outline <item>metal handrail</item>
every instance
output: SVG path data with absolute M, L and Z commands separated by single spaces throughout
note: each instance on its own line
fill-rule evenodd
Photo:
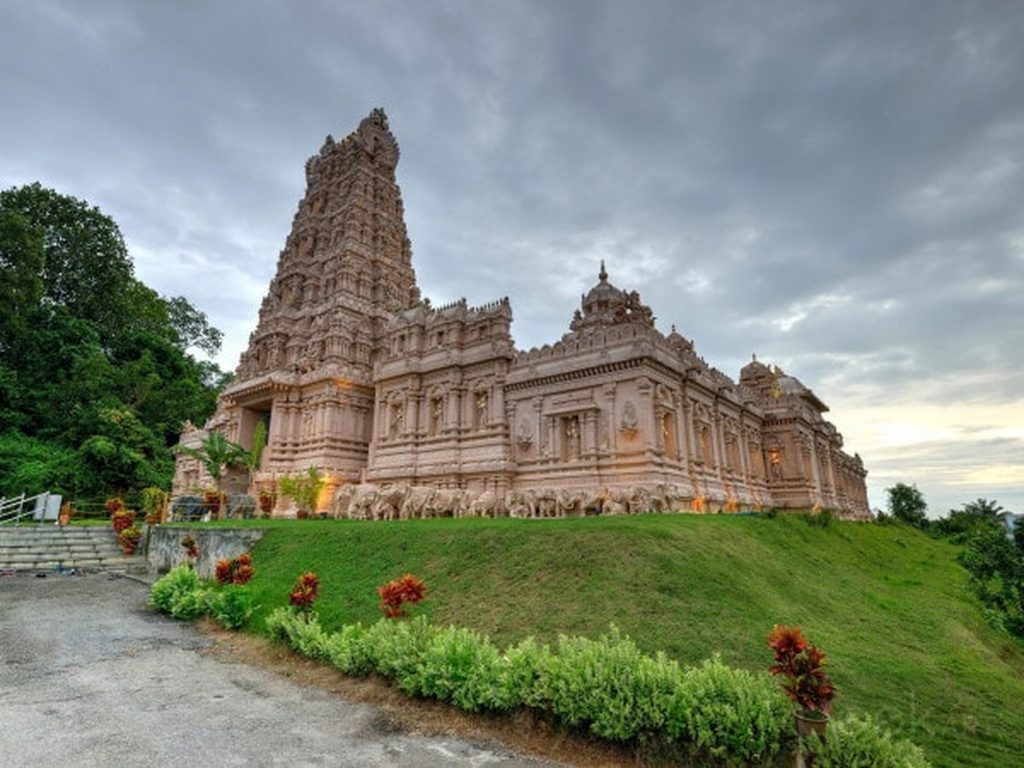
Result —
M 10 499 L 0 499 L 0 525 L 17 523 L 24 518 L 29 516 L 41 523 L 47 521 L 47 513 L 50 508 L 51 497 L 57 500 L 55 507 L 59 508 L 61 496 L 45 492 L 27 498 L 24 492 L 18 497 Z M 55 515 L 50 519 L 55 519 Z

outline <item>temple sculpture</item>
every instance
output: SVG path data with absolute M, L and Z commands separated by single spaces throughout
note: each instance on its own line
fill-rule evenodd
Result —
M 846 518 L 870 517 L 862 459 L 844 453 L 842 436 L 823 415 L 828 407 L 798 379 L 754 359 L 735 380 L 707 364 L 675 327 L 665 336 L 636 292 L 614 287 L 602 262 L 596 283 L 581 299 L 561 340 L 534 350 L 517 350 L 510 332 L 513 312 L 507 297 L 473 308 L 463 300 L 436 309 L 418 293 L 395 171 L 400 152 L 383 111 L 377 109 L 341 142 L 330 138 L 306 165 L 307 187 L 259 314 L 258 324 L 212 419 L 201 429 L 189 428 L 181 442 L 196 446 L 213 429 L 246 447 L 261 420 L 267 427 L 268 440 L 259 471 L 247 480 L 249 492 L 273 491 L 278 479 L 317 466 L 328 478 L 322 509 L 337 516 L 383 519 L 459 515 L 538 517 L 659 511 L 726 512 L 780 508 L 799 510 L 829 509 Z M 182 494 L 211 483 L 195 460 L 179 455 L 173 492 Z M 277 497 L 275 515 L 291 514 L 288 500 Z

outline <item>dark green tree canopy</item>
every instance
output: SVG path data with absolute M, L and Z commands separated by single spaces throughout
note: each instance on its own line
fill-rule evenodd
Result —
M 169 448 L 176 443 L 183 420 L 202 423 L 212 411 L 224 376 L 214 363 L 196 360 L 187 351 L 193 347 L 212 354 L 220 348 L 221 332 L 210 325 L 207 316 L 182 297 L 164 298 L 135 278 L 133 266 L 117 224 L 94 206 L 35 184 L 0 192 L 0 339 L 0 468 L 0 496 L 53 489 L 69 495 L 102 495 L 157 485 L 168 487 L 174 464 Z M 60 461 L 45 461 L 46 455 L 60 457 Z
M 886 490 L 888 498 L 889 513 L 902 522 L 918 527 L 927 527 L 926 513 L 927 505 L 922 494 L 915 485 L 908 485 L 904 483 L 898 483 Z
M 39 275 L 43 282 L 44 297 L 48 302 L 65 307 L 75 316 L 93 323 L 99 328 L 107 330 L 113 327 L 120 311 L 125 308 L 120 300 L 134 278 L 134 270 L 118 226 L 97 208 L 77 199 L 43 187 L 37 182 L 32 184 L 0 192 L 0 210 L 19 213 L 41 237 L 45 260 Z
M 24 216 L 15 211 L 0 208 L 0 349 L 15 331 L 15 325 L 23 322 L 26 309 L 37 306 L 41 298 L 43 289 L 42 273 L 44 262 L 44 253 L 41 235 Z

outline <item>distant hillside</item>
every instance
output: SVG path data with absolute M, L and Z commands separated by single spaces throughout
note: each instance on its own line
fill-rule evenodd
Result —
M 345 621 L 372 621 L 378 617 L 376 586 L 408 570 L 425 579 L 431 593 L 422 607 L 435 621 L 477 628 L 503 643 L 531 634 L 549 641 L 560 632 L 597 636 L 613 622 L 649 651 L 662 650 L 684 662 L 696 662 L 717 651 L 731 664 L 763 670 L 770 662 L 765 640 L 774 623 L 798 624 L 828 655 L 839 693 L 835 711 L 872 713 L 895 732 L 920 744 L 936 766 L 1020 766 L 1024 752 L 1024 645 L 991 632 L 965 585 L 965 574 L 955 560 L 956 548 L 910 529 L 857 523 L 814 525 L 799 517 L 646 516 L 537 521 L 513 520 L 440 520 L 376 523 L 331 521 L 279 522 L 255 550 L 257 576 L 252 585 L 264 610 L 286 602 L 289 585 L 302 570 L 316 570 L 322 579 L 321 619 L 330 629 Z

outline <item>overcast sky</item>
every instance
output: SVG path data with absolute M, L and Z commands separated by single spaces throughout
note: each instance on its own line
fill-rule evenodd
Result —
M 605 2 L 113 2 L 0 0 L 0 188 L 37 181 L 97 205 L 120 224 L 142 280 L 165 295 L 185 295 L 226 333 L 220 365 L 233 369 L 248 338 L 304 187 L 303 166 L 329 133 L 341 139 L 375 106 L 384 106 L 403 153 L 398 170 L 419 285 L 436 304 L 465 296 L 472 305 L 507 295 L 513 302 L 515 341 L 524 348 L 557 340 L 604 259 L 614 285 L 639 291 L 665 333 L 674 323 L 706 359 L 734 378 L 753 353 L 798 377 L 832 407 L 830 416 L 868 468 L 872 505 L 885 506 L 884 488 L 898 481 L 918 484 L 935 515 L 982 495 L 1024 513 L 1024 2 L 940 2 Z

